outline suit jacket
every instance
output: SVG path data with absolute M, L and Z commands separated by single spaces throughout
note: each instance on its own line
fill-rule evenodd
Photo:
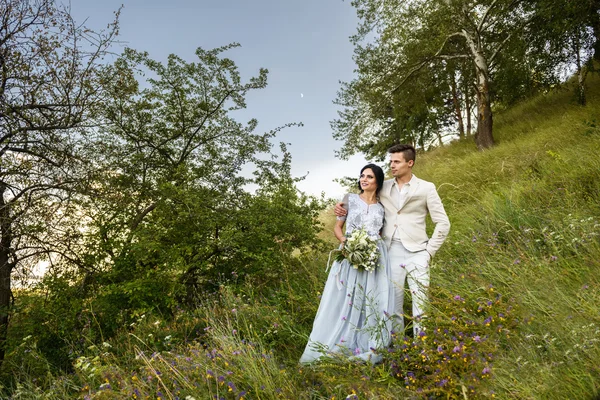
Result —
M 448 235 L 450 228 L 450 223 L 434 184 L 430 182 L 420 179 L 414 175 L 404 205 L 399 209 L 390 196 L 391 190 L 398 190 L 393 187 L 394 179 L 385 181 L 379 194 L 380 200 L 385 209 L 385 221 L 383 229 L 383 237 L 388 248 L 395 231 L 406 249 L 412 252 L 427 250 L 432 258 L 439 249 Z M 428 212 L 436 226 L 431 239 L 426 234 L 426 218 Z

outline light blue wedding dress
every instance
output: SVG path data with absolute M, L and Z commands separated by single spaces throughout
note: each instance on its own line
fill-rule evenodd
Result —
M 381 356 L 372 351 L 388 346 L 391 338 L 392 318 L 394 310 L 394 292 L 387 250 L 379 234 L 384 222 L 384 207 L 379 203 L 368 205 L 356 194 L 347 194 L 342 203 L 348 204 L 348 213 L 346 219 L 346 236 L 350 235 L 354 229 L 364 227 L 370 236 L 377 239 L 380 253 L 379 266 L 374 272 L 354 269 L 346 259 L 341 262 L 335 261 L 332 266 L 324 289 L 308 343 L 299 363 L 309 363 L 325 356 L 344 355 L 356 360 L 363 360 L 375 363 L 381 361 Z

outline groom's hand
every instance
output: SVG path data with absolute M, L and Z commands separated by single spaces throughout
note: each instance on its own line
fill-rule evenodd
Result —
M 335 213 L 336 217 L 342 217 L 347 215 L 347 210 L 343 207 L 343 203 L 341 202 L 337 203 L 336 204 L 334 210 L 334 215 Z

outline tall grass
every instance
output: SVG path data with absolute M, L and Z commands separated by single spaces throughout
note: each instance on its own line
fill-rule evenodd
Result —
M 257 288 L 251 281 L 235 288 L 223 287 L 217 298 L 181 312 L 170 322 L 149 315 L 123 330 L 121 336 L 102 343 L 91 342 L 85 354 L 73 354 L 73 374 L 56 374 L 37 351 L 35 337 L 26 338 L 8 357 L 3 369 L 15 374 L 14 385 L 2 389 L 2 398 L 171 399 L 375 399 L 420 398 L 582 399 L 598 397 L 600 390 L 600 119 L 600 94 L 598 78 L 590 75 L 588 107 L 575 105 L 570 92 L 560 91 L 539 96 L 495 116 L 496 147 L 479 153 L 471 141 L 459 141 L 418 157 L 415 174 L 437 184 L 453 226 L 451 234 L 433 262 L 427 335 L 411 338 L 398 331 L 391 347 L 384 353 L 384 363 L 373 366 L 332 359 L 312 366 L 299 366 L 297 362 L 305 346 L 326 277 L 326 253 L 301 254 L 280 269 L 280 285 L 270 288 Z M 323 216 L 326 227 L 333 225 L 333 214 Z

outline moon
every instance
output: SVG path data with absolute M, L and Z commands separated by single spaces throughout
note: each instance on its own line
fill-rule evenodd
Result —
M 303 93 L 300 93 L 300 97 L 303 98 L 304 97 Z

